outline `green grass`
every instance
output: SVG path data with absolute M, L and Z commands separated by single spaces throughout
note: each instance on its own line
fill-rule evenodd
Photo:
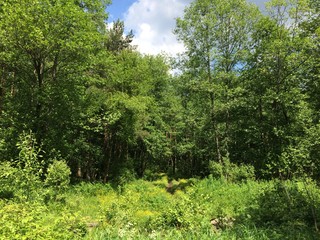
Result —
M 0 200 L 0 239 L 84 239 L 89 240 L 104 239 L 227 239 L 316 239 L 320 236 L 315 232 L 309 215 L 299 215 L 291 221 L 289 214 L 282 222 L 275 224 L 271 221 L 264 223 L 263 219 L 268 217 L 268 209 L 261 208 L 279 200 L 279 208 L 283 207 L 282 194 L 270 197 L 268 193 L 275 194 L 269 189 L 276 189 L 277 183 L 273 181 L 269 182 L 250 181 L 243 183 L 229 183 L 225 181 L 209 178 L 202 180 L 186 180 L 174 181 L 174 194 L 168 193 L 165 188 L 167 180 L 164 176 L 162 179 L 151 182 L 138 180 L 117 188 L 113 188 L 108 184 L 98 184 L 82 183 L 71 187 L 63 194 L 57 198 L 46 203 L 42 202 L 26 203 L 13 200 Z M 313 204 L 320 204 L 318 187 L 314 185 L 310 188 L 313 194 Z M 293 181 L 287 184 L 292 197 L 304 199 L 306 195 L 294 192 L 290 186 L 297 186 Z M 308 209 L 298 204 L 290 206 L 291 214 L 295 214 Z M 220 225 L 215 227 L 210 223 L 210 219 L 220 219 Z M 303 192 L 301 187 L 297 190 Z M 275 211 L 272 207 L 269 211 Z

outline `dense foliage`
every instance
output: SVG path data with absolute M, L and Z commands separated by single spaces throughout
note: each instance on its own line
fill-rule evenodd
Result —
M 317 175 L 319 152 L 319 126 L 318 109 L 312 102 L 319 98 L 318 94 L 310 95 L 309 90 L 318 88 L 319 79 L 313 73 L 310 79 L 307 73 L 317 71 L 317 66 L 310 63 L 319 50 L 319 8 L 314 8 L 309 1 L 270 1 L 267 5 L 267 15 L 262 15 L 255 6 L 243 0 L 227 1 L 203 1 L 193 1 L 185 13 L 184 18 L 178 19 L 176 32 L 187 48 L 186 55 L 182 62 L 181 93 L 186 111 L 193 114 L 193 125 L 191 139 L 193 143 L 189 156 L 196 159 L 205 168 L 210 160 L 223 162 L 227 159 L 234 163 L 253 164 L 259 176 L 289 178 L 298 174 Z
M 125 31 L 124 23 L 118 19 L 111 28 L 107 26 L 109 0 L 2 0 L 0 4 L 0 225 L 0 239 L 126 239 L 130 237 L 140 239 L 210 239 L 316 239 L 320 212 L 320 193 L 317 185 L 320 173 L 320 6 L 317 0 L 271 0 L 263 13 L 255 5 L 243 0 L 194 0 L 177 20 L 174 32 L 185 47 L 185 52 L 173 59 L 163 55 L 143 55 L 132 46 L 133 34 Z M 70 182 L 80 184 L 71 187 Z M 89 182 L 101 182 L 94 185 Z
M 130 44 L 133 37 L 132 31 L 126 35 L 123 22 L 117 20 L 110 29 L 106 27 L 107 15 L 104 8 L 110 3 L 102 0 L 70 1 L 28 0 L 10 1 L 1 3 L 0 36 L 0 111 L 1 161 L 17 162 L 19 150 L 16 145 L 26 131 L 34 135 L 36 147 L 42 149 L 40 160 L 44 174 L 52 159 L 59 157 L 66 160 L 72 171 L 72 176 L 91 180 L 118 181 L 123 177 L 142 177 L 146 170 L 153 172 L 161 171 L 173 176 L 188 177 L 209 175 L 212 163 L 244 165 L 253 166 L 258 177 L 280 177 L 285 179 L 305 175 L 316 178 L 319 174 L 319 128 L 319 7 L 316 1 L 271 1 L 266 5 L 267 13 L 261 14 L 256 6 L 243 0 L 223 1 L 196 0 L 185 9 L 184 17 L 178 19 L 175 32 L 186 48 L 186 52 L 171 67 L 166 56 L 154 56 L 142 55 Z M 181 73 L 174 77 L 168 72 L 173 67 Z

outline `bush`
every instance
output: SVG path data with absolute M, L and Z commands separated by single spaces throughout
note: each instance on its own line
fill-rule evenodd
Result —
M 43 167 L 44 163 L 41 159 L 42 157 L 41 153 L 42 151 L 40 147 L 39 147 L 33 134 L 31 133 L 24 133 L 20 135 L 17 145 L 19 152 L 19 157 L 16 162 L 16 174 L 14 180 L 16 186 L 18 190 L 15 195 L 21 200 L 34 201 L 38 200 L 41 195 L 39 189 L 43 187 L 43 183 L 41 179 L 43 172 Z
M 313 226 L 319 216 L 317 212 L 317 207 L 320 203 L 320 191 L 315 187 L 307 187 L 305 182 L 294 182 L 288 181 L 286 182 L 278 181 L 273 184 L 268 186 L 257 199 L 258 204 L 258 208 L 252 210 L 250 214 L 252 216 L 252 220 L 259 226 L 278 226 L 282 225 L 309 226 Z
M 49 165 L 46 176 L 45 185 L 51 187 L 58 192 L 60 192 L 67 189 L 68 186 L 70 182 L 70 176 L 71 172 L 70 169 L 65 161 L 63 160 L 57 161 L 59 160 L 54 160 L 52 164 Z
M 0 198 L 11 198 L 15 197 L 19 200 L 26 201 L 42 201 L 44 196 L 42 191 L 44 184 L 42 180 L 43 174 L 44 162 L 41 155 L 42 150 L 37 145 L 34 135 L 30 132 L 29 134 L 23 133 L 20 137 L 17 147 L 19 150 L 19 156 L 14 165 L 8 162 L 0 163 L 0 182 L 1 186 L 0 191 Z M 51 198 L 52 195 L 57 196 L 57 194 L 66 189 L 69 185 L 71 172 L 65 161 L 60 161 L 54 160 L 52 164 L 49 165 L 46 176 L 45 185 L 51 188 L 46 194 L 46 198 Z
M 16 188 L 15 183 L 16 182 L 15 179 L 18 173 L 18 169 L 15 168 L 11 166 L 12 165 L 8 162 L 4 162 L 0 164 L 0 187 L 1 185 L 0 192 L 0 198 L 5 199 L 9 199 L 14 197 L 14 193 Z
M 220 179 L 226 179 L 227 181 L 234 182 L 252 180 L 255 178 L 254 167 L 250 165 L 237 165 L 233 163 L 231 163 L 229 159 L 225 158 L 223 162 L 224 163 L 214 162 L 215 161 L 210 161 L 209 168 L 211 174 L 213 178 Z
M 117 176 L 113 179 L 113 183 L 117 186 L 119 186 L 121 187 L 128 183 L 129 183 L 135 180 L 136 178 L 136 174 L 132 171 L 127 168 L 121 168 Z
M 66 212 L 58 215 L 51 213 L 47 207 L 42 205 L 39 203 L 17 203 L 9 202 L 0 208 L 0 239 L 37 239 L 41 240 L 67 239 L 79 239 L 84 236 L 87 232 L 86 226 L 77 215 Z
M 189 228 L 191 225 L 191 217 L 190 212 L 188 208 L 189 207 L 184 204 L 180 203 L 172 206 L 166 211 L 164 211 L 158 221 L 162 223 L 163 228 L 173 228 L 171 227 L 178 228 Z

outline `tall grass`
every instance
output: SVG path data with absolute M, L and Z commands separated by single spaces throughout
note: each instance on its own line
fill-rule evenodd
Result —
M 312 213 L 319 216 L 320 196 L 318 187 L 313 183 L 308 185 L 308 190 L 301 181 L 283 183 L 286 187 L 284 192 L 277 181 L 262 182 L 252 181 L 234 183 L 210 178 L 199 180 L 194 179 L 188 180 L 181 179 L 173 181 L 170 192 L 167 187 L 168 179 L 163 175 L 161 179 L 151 181 L 137 180 L 126 184 L 119 188 L 114 188 L 107 184 L 98 184 L 83 183 L 70 187 L 58 199 L 54 199 L 48 202 L 40 202 L 27 204 L 10 200 L 0 200 L 0 239 L 84 239 L 88 240 L 117 239 L 210 239 L 315 239 L 319 237 L 313 225 Z M 279 215 L 272 212 L 280 209 L 289 209 Z M 288 196 L 291 200 L 290 205 L 284 200 Z M 311 212 L 310 207 L 317 211 Z M 273 220 L 271 216 L 276 216 Z

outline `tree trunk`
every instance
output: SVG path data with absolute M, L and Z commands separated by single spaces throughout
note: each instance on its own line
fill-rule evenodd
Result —
M 43 89 L 44 73 L 44 69 L 45 63 L 41 60 L 34 60 L 34 65 L 37 83 L 38 87 L 37 98 L 35 113 L 35 122 L 34 131 L 36 135 L 36 139 L 38 144 L 41 145 L 43 140 L 45 128 L 44 124 L 41 118 L 43 105 L 42 101 Z

